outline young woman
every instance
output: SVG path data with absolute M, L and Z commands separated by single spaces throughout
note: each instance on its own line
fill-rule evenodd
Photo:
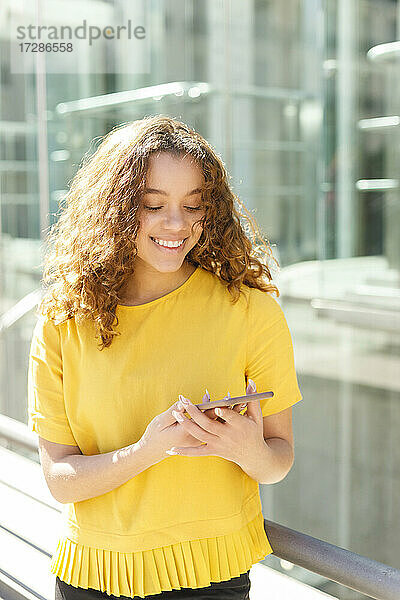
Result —
M 265 532 L 258 483 L 277 483 L 290 471 L 294 458 L 291 407 L 302 399 L 296 377 L 291 336 L 281 308 L 270 292 L 278 293 L 265 260 L 273 254 L 261 237 L 251 216 L 230 189 L 223 162 L 202 136 L 186 125 L 170 117 L 157 115 L 120 126 L 107 134 L 95 153 L 84 161 L 71 184 L 66 203 L 50 233 L 43 278 L 48 287 L 40 303 L 29 356 L 28 397 L 29 428 L 38 433 L 41 465 L 51 494 L 63 505 L 63 526 L 50 568 L 56 576 L 56 598 L 86 600 L 109 596 L 135 598 L 249 598 L 251 565 L 273 552 Z M 273 397 L 229 408 L 202 410 L 195 405 L 229 396 L 249 395 L 257 391 L 273 391 Z

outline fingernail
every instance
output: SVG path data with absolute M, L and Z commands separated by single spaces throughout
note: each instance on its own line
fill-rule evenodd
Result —
M 215 408 L 215 412 L 218 416 L 222 416 L 222 412 L 221 408 L 217 407 L 219 408 Z
M 167 449 L 166 453 L 171 455 L 175 455 L 178 453 L 172 449 L 168 450 Z
M 251 386 L 254 391 L 256 390 L 256 386 L 253 380 L 249 378 L 248 380 Z
M 243 404 L 241 405 L 240 406 L 240 410 L 244 410 L 242 409 L 246 408 L 247 404 Z
M 206 388 L 206 394 L 209 401 L 210 399 L 210 395 L 207 389 Z
M 186 399 L 183 395 L 179 394 L 179 398 L 182 403 L 186 405 L 190 403 L 188 399 Z
M 182 422 L 185 420 L 185 417 L 173 410 L 172 413 L 174 417 L 175 417 L 177 421 Z

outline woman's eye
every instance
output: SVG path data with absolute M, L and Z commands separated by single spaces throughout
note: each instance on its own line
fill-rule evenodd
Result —
M 145 206 L 146 209 L 152 211 L 158 210 L 162 208 L 163 207 L 153 207 Z M 196 211 L 201 209 L 201 205 L 200 207 L 184 207 L 190 211 Z

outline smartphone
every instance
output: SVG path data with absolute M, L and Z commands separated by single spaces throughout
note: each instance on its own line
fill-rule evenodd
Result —
M 220 400 L 204 402 L 204 403 L 196 405 L 199 409 L 207 410 L 211 408 L 233 406 L 239 404 L 244 404 L 253 401 L 273 397 L 274 395 L 272 391 L 262 392 L 247 395 Z

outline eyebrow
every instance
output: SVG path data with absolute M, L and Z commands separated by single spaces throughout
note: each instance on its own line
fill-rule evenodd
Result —
M 168 196 L 169 195 L 166 191 L 154 188 L 144 188 L 142 193 L 150 193 L 159 194 L 164 196 Z M 203 187 L 198 187 L 185 194 L 185 196 L 189 196 L 192 195 L 199 193 L 203 191 Z

